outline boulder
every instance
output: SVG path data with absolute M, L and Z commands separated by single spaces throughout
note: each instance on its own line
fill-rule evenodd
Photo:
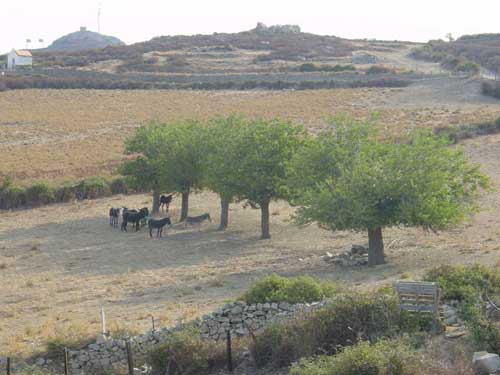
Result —
M 474 353 L 473 358 L 473 364 L 476 368 L 484 373 L 489 374 L 493 374 L 500 371 L 500 356 L 497 354 L 490 353 L 482 351 L 483 352 L 478 352 Z

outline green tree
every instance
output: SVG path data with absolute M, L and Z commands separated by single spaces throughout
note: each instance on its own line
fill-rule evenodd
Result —
M 223 230 L 227 228 L 229 219 L 229 204 L 236 200 L 241 188 L 240 180 L 241 176 L 241 170 L 239 165 L 242 156 L 240 148 L 241 135 L 241 131 L 246 121 L 244 118 L 236 116 L 230 116 L 228 117 L 217 117 L 210 121 L 207 131 L 208 146 L 208 150 L 204 159 L 204 165 L 206 184 L 211 190 L 219 194 L 221 201 L 221 213 L 219 230 Z
M 237 146 L 240 152 L 235 172 L 238 176 L 237 197 L 241 200 L 245 199 L 252 207 L 261 209 L 261 239 L 270 239 L 269 220 L 269 204 L 273 200 L 287 197 L 286 183 L 287 185 L 286 165 L 303 142 L 305 131 L 301 126 L 294 125 L 289 122 L 277 120 L 253 120 L 245 122 L 239 131 Z
M 150 186 L 157 191 L 161 188 L 168 191 L 182 193 L 182 204 L 180 221 L 184 221 L 188 214 L 190 192 L 194 189 L 202 188 L 203 176 L 202 160 L 206 150 L 206 144 L 205 131 L 199 122 L 192 120 L 186 120 L 164 124 L 157 124 L 153 123 L 146 127 L 139 128 L 134 136 L 126 142 L 126 153 L 137 156 L 134 160 L 125 162 L 122 168 L 122 172 L 133 179 L 138 184 L 148 187 Z
M 299 206 L 296 219 L 300 223 L 317 222 L 320 226 L 330 230 L 368 231 L 370 265 L 385 263 L 382 227 L 420 226 L 432 230 L 444 229 L 462 222 L 472 213 L 478 210 L 477 198 L 479 189 L 488 187 L 488 179 L 480 173 L 478 167 L 469 163 L 461 149 L 449 147 L 448 141 L 426 132 L 417 132 L 396 142 L 390 139 L 382 140 L 370 131 L 370 124 L 343 119 L 337 119 L 328 130 L 322 133 L 304 149 L 295 156 L 291 163 L 290 183 L 294 194 L 293 203 Z
M 159 213 L 159 199 L 161 184 L 162 165 L 160 161 L 160 151 L 162 147 L 159 141 L 159 133 L 161 129 L 159 126 L 152 124 L 150 126 L 138 128 L 134 136 L 126 140 L 125 145 L 125 153 L 136 157 L 125 161 L 120 167 L 120 174 L 126 177 L 129 185 L 135 189 L 140 191 L 153 190 L 153 202 L 152 213 Z

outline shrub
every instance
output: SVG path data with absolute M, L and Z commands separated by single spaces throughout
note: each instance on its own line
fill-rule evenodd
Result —
M 366 70 L 366 74 L 382 74 L 391 73 L 392 71 L 392 70 L 386 67 L 377 65 L 374 65 L 372 66 Z
M 423 280 L 438 282 L 443 292 L 443 298 L 450 300 L 457 300 L 472 304 L 476 302 L 485 293 L 492 295 L 500 293 L 500 270 L 494 270 L 477 264 L 472 266 L 454 266 L 444 265 L 432 269 L 426 273 Z
M 212 368 L 220 367 L 224 361 L 224 347 L 222 343 L 215 343 L 212 341 L 202 340 L 198 329 L 187 325 L 180 330 L 167 336 L 166 341 L 151 350 L 148 355 L 153 372 L 158 373 L 167 373 L 172 375 L 181 374 L 185 375 L 194 374 L 207 374 Z
M 56 203 L 57 202 L 68 202 L 74 199 L 75 197 L 75 187 L 72 185 L 63 185 L 61 186 L 56 188 L 54 194 Z
M 383 375 L 406 375 L 417 374 L 419 371 L 419 362 L 415 350 L 405 342 L 401 340 L 397 341 L 381 340 L 372 345 L 364 341 L 353 346 L 344 348 L 344 350 L 338 354 L 330 357 L 324 356 L 311 359 L 305 359 L 301 360 L 298 366 L 291 369 L 291 375 Z
M 105 179 L 101 177 L 96 177 L 88 179 L 81 181 L 76 188 L 77 192 L 79 193 L 81 198 L 86 199 L 94 199 L 100 197 L 107 196 L 111 194 L 109 182 Z
M 55 201 L 54 191 L 51 187 L 44 183 L 36 183 L 26 188 L 26 204 L 30 206 L 38 206 L 47 204 L 51 203 Z
M 24 188 L 17 186 L 13 185 L 9 183 L 10 184 L 0 187 L 0 209 L 8 210 L 18 208 L 26 205 L 26 192 Z
M 323 308 L 309 314 L 298 315 L 287 321 L 275 323 L 266 327 L 261 334 L 257 336 L 251 348 L 254 357 L 258 366 L 271 365 L 275 367 L 281 367 L 286 366 L 302 357 L 324 354 L 335 354 L 340 346 L 352 345 L 362 339 L 372 340 L 391 335 L 398 331 L 399 315 L 398 300 L 393 294 L 389 295 L 377 293 L 373 295 L 355 294 L 336 298 Z
M 293 278 L 280 277 L 274 273 L 270 276 L 262 279 L 253 284 L 250 288 L 241 298 L 248 304 L 272 302 L 307 303 L 318 301 L 325 297 L 333 297 L 335 290 L 335 286 L 329 282 L 321 282 L 309 276 L 304 276 Z
M 118 178 L 113 179 L 110 184 L 110 188 L 111 194 L 115 195 L 116 194 L 127 194 L 129 190 L 126 182 L 125 178 L 121 177 L 116 177 Z
M 500 354 L 500 324 L 490 321 L 480 314 L 477 314 L 471 316 L 470 314 L 466 324 L 469 329 L 470 335 L 478 350 L 484 350 Z

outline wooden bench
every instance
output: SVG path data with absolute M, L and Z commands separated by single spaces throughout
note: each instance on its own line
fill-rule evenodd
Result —
M 394 286 L 399 298 L 399 306 L 401 311 L 406 311 L 412 313 L 423 313 L 432 315 L 434 328 L 438 329 L 440 298 L 440 289 L 438 283 L 433 282 L 397 281 Z

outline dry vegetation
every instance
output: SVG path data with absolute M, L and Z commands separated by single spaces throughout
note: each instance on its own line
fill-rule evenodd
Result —
M 366 117 L 376 110 L 379 114 L 380 124 L 392 132 L 401 132 L 414 127 L 431 127 L 449 125 L 458 125 L 494 119 L 500 115 L 500 105 L 473 92 L 474 87 L 460 81 L 442 89 L 442 82 L 432 82 L 403 89 L 351 89 L 290 92 L 203 92 L 63 90 L 23 90 L 0 93 L 0 149 L 2 156 L 0 163 L 0 176 L 11 175 L 16 182 L 25 183 L 40 180 L 58 182 L 92 176 L 113 174 L 122 157 L 123 141 L 137 127 L 152 119 L 162 121 L 185 117 L 208 118 L 217 114 L 239 113 L 254 117 L 280 117 L 303 123 L 312 131 L 318 130 L 324 123 L 325 117 L 340 113 L 348 113 L 357 117 Z

